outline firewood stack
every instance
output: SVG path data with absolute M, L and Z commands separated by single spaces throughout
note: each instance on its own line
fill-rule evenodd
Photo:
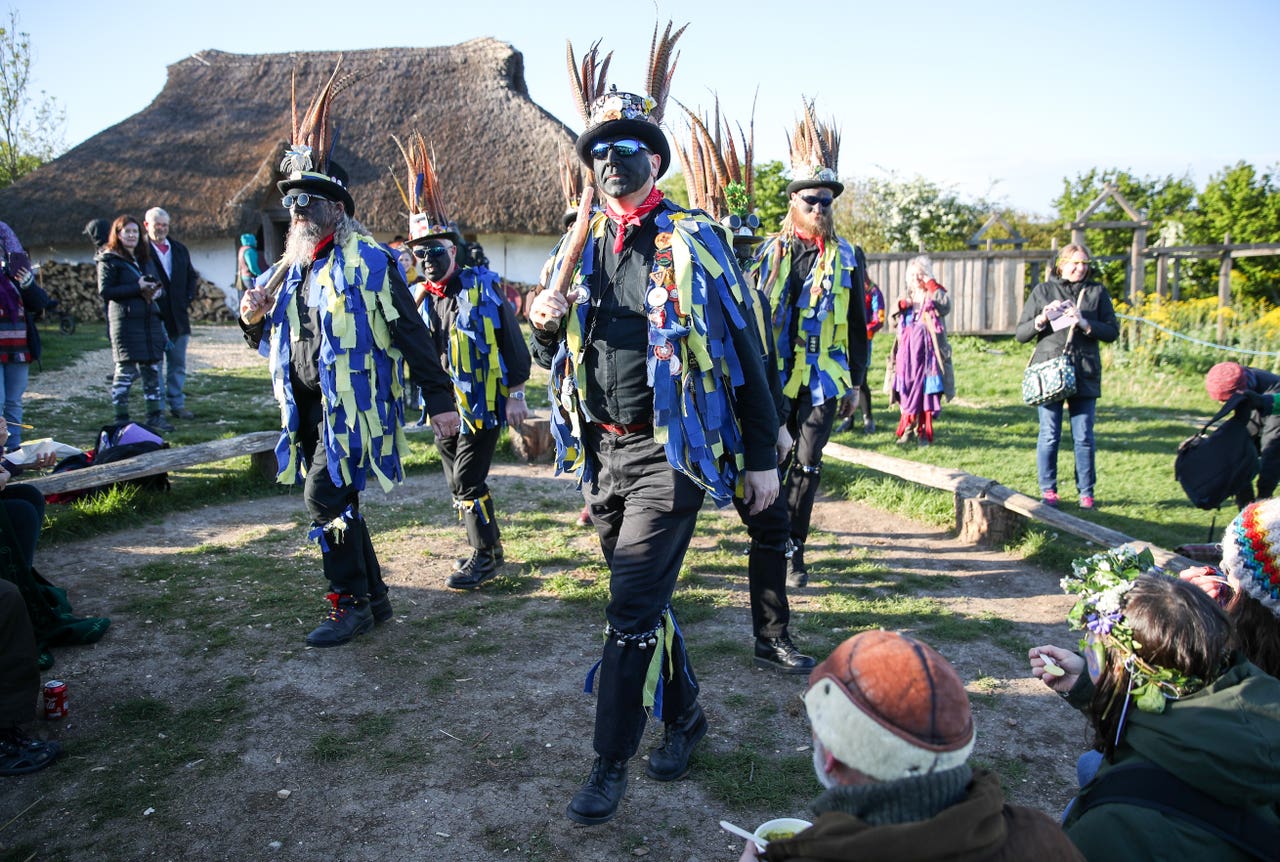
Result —
M 96 265 L 91 263 L 73 264 L 45 261 L 40 264 L 39 277 L 43 289 L 60 303 L 55 312 L 72 313 L 79 322 L 105 321 L 103 303 L 98 293 Z M 224 290 L 213 283 L 201 278 L 197 295 L 190 308 L 190 318 L 193 323 L 232 323 L 235 317 L 226 304 Z

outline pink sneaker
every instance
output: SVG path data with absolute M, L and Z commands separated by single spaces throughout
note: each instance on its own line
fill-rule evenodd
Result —
M 1081 495 L 1079 502 L 1080 508 L 1088 510 L 1091 510 L 1095 508 L 1095 502 L 1093 497 L 1089 495 Z
M 1060 499 L 1058 493 L 1054 490 L 1042 491 L 1042 502 L 1046 505 L 1053 507 L 1057 507 Z

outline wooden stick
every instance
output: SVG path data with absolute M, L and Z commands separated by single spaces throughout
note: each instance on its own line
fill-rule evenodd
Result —
M 593 188 L 589 186 L 584 189 L 574 225 L 569 237 L 563 261 L 551 288 L 562 296 L 568 296 L 570 282 L 585 247 L 590 227 L 590 218 L 593 201 Z

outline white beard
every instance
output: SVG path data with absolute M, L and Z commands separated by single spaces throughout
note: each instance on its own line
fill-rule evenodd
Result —
M 282 258 L 284 265 L 289 266 L 297 265 L 301 266 L 310 264 L 314 258 L 316 246 L 327 232 L 311 221 L 296 221 L 291 224 L 287 235 L 285 248 Z

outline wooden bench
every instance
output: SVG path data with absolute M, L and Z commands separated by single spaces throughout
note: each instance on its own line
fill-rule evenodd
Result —
M 1107 548 L 1126 544 L 1151 550 L 1158 565 L 1177 570 L 1198 564 L 1194 560 L 1066 513 L 1002 485 L 996 481 L 976 476 L 961 470 L 939 467 L 829 442 L 824 449 L 824 455 L 839 461 L 864 467 L 925 486 L 953 492 L 955 496 L 956 528 L 961 540 L 980 545 L 1000 545 L 1012 537 L 1025 517 Z

